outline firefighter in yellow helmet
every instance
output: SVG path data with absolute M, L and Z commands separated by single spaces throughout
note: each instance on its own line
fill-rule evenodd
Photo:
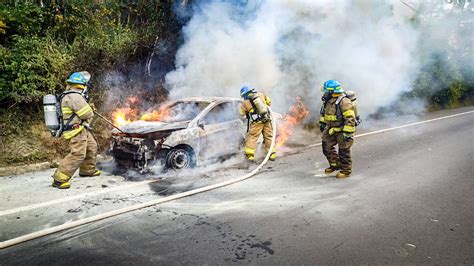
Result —
M 65 130 L 62 135 L 64 139 L 69 140 L 70 153 L 60 161 L 59 166 L 53 176 L 53 187 L 62 189 L 66 189 L 70 187 L 70 180 L 78 168 L 80 176 L 97 176 L 102 173 L 96 167 L 97 144 L 90 130 L 89 125 L 94 115 L 92 107 L 87 103 L 84 92 L 87 88 L 87 84 L 90 78 L 90 74 L 86 71 L 73 73 L 66 81 L 67 85 L 66 91 L 62 94 L 61 107 L 63 117 L 65 125 Z
M 246 158 L 250 161 L 254 162 L 258 138 L 263 134 L 264 143 L 266 151 L 268 152 L 271 146 L 271 142 L 273 137 L 273 131 L 269 107 L 271 105 L 271 101 L 269 97 L 263 93 L 252 90 L 245 86 L 240 89 L 240 95 L 244 100 L 240 109 L 240 114 L 247 117 L 251 123 L 248 132 L 245 147 L 245 152 Z M 271 153 L 270 160 L 274 161 L 276 158 L 275 148 Z
M 323 91 L 325 92 L 323 98 L 323 105 L 321 109 L 320 124 L 320 129 L 322 133 L 322 146 L 323 152 L 327 159 L 330 165 L 324 172 L 329 175 L 335 171 L 339 171 L 336 175 L 337 178 L 348 178 L 352 172 L 351 147 L 354 141 L 353 138 L 356 128 L 356 117 L 352 102 L 345 94 L 341 85 L 338 81 L 332 80 L 324 82 Z M 338 145 L 339 150 L 337 153 L 335 146 Z

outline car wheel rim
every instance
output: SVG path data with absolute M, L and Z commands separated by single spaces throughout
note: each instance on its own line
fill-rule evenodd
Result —
M 189 158 L 187 154 L 183 151 L 178 151 L 173 155 L 172 160 L 172 164 L 173 168 L 178 169 L 186 168 L 188 166 L 189 162 Z

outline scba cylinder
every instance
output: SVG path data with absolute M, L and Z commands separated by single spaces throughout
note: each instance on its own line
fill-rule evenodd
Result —
M 57 114 L 57 100 L 55 96 L 50 94 L 47 95 L 43 97 L 43 101 L 44 113 L 45 123 L 48 129 L 52 132 L 57 131 L 60 127 L 59 120 Z
M 360 124 L 362 120 L 361 120 L 358 112 L 358 108 L 356 95 L 354 91 L 348 91 L 347 90 L 346 95 L 352 102 L 353 108 L 355 115 L 356 121 L 356 125 L 358 125 Z
M 264 115 L 268 113 L 268 109 L 266 105 L 261 98 L 257 95 L 255 95 L 252 99 L 252 101 L 257 109 L 256 111 L 257 111 L 259 115 Z

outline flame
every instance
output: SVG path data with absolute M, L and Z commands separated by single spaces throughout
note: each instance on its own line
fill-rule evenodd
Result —
M 115 109 L 112 113 L 112 120 L 114 124 L 114 125 L 119 127 L 129 123 L 135 120 L 138 116 L 138 108 L 134 108 L 133 106 L 136 106 L 139 102 L 139 98 L 135 96 L 130 96 L 132 97 L 128 97 L 125 101 L 125 107 Z
M 163 107 L 162 107 L 157 110 L 153 110 L 152 112 L 143 114 L 140 118 L 140 120 L 147 121 L 161 121 L 170 115 L 170 110 Z
M 136 96 L 130 96 L 125 101 L 125 107 L 115 109 L 112 113 L 112 120 L 115 126 L 119 127 L 138 120 L 149 121 L 161 121 L 170 115 L 170 111 L 164 107 L 161 107 L 156 110 L 147 113 L 141 114 L 140 109 L 138 105 L 140 104 L 140 99 Z
M 278 135 L 276 141 L 276 148 L 280 147 L 286 143 L 286 142 L 293 133 L 294 127 L 298 124 L 309 114 L 309 108 L 305 105 L 300 97 L 297 97 L 296 102 L 293 106 L 292 105 L 284 118 L 284 122 L 278 126 Z
M 126 108 L 119 108 L 112 112 L 112 119 L 114 123 L 114 125 L 119 127 L 129 123 L 132 122 L 132 117 L 134 117 L 136 116 L 136 112 L 132 109 L 128 107 L 124 107 Z

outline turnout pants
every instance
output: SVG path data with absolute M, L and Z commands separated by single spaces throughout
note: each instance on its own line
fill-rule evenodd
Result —
M 353 139 L 345 141 L 342 132 L 337 132 L 330 136 L 327 129 L 323 131 L 322 140 L 322 145 L 323 153 L 326 157 L 331 167 L 338 167 L 341 173 L 346 174 L 351 174 L 352 170 L 351 147 L 354 141 Z M 335 145 L 338 145 L 339 152 L 337 152 Z
M 79 134 L 71 139 L 69 143 L 70 153 L 64 158 L 60 161 L 59 166 L 55 173 L 53 177 L 56 181 L 63 182 L 67 182 L 73 176 L 77 169 L 79 169 L 79 174 L 84 175 L 91 175 L 97 170 L 96 167 L 97 143 L 94 137 L 90 131 L 84 128 Z
M 273 130 L 271 121 L 265 123 L 253 122 L 251 123 L 247 137 L 245 148 L 245 154 L 248 155 L 254 155 L 256 150 L 257 144 L 258 139 L 261 134 L 263 134 L 264 143 L 266 151 L 270 150 L 271 143 L 273 136 Z

